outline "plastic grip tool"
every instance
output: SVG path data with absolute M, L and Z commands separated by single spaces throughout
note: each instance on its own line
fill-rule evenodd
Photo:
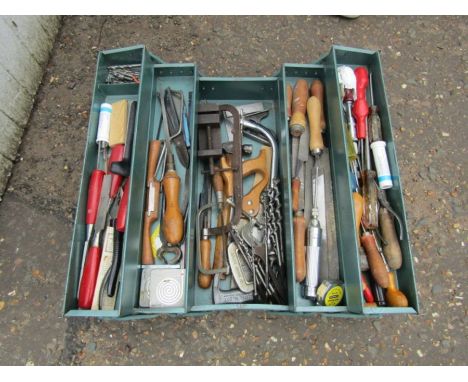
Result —
M 125 184 L 121 201 L 119 207 L 116 220 L 116 225 L 115 227 L 118 232 L 123 232 L 125 231 L 128 203 L 129 193 L 130 179 L 129 177 L 127 181 Z
M 109 160 L 109 171 L 113 163 L 122 161 L 124 153 L 124 144 L 118 144 L 112 148 Z M 109 195 L 111 199 L 115 198 L 121 185 L 123 179 L 123 175 L 113 173 L 111 172 L 112 177 L 111 184 L 110 193 Z
M 366 139 L 366 126 L 367 118 L 369 111 L 368 104 L 366 98 L 366 90 L 369 84 L 368 73 L 367 69 L 364 67 L 357 67 L 354 72 L 356 77 L 356 99 L 353 106 L 352 111 L 354 117 L 356 121 L 356 134 L 358 139 Z
M 99 244 L 100 234 L 98 233 L 95 237 L 93 244 L 88 250 L 83 270 L 83 273 L 79 289 L 78 300 L 78 307 L 81 309 L 91 309 L 100 264 L 102 249 Z

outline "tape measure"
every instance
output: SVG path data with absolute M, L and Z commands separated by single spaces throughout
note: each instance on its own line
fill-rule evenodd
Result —
M 340 281 L 336 281 L 324 280 L 318 288 L 317 291 L 317 301 L 320 305 L 329 306 L 335 306 L 339 305 L 342 300 L 344 293 L 343 285 Z

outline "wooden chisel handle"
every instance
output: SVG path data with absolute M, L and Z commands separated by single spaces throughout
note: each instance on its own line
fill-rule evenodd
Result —
M 390 269 L 395 270 L 401 268 L 402 262 L 402 255 L 400 246 L 399 241 L 397 236 L 393 217 L 387 208 L 381 207 L 379 210 L 379 223 L 383 239 L 385 241 L 382 245 L 383 253 L 386 259 L 388 265 Z
M 388 272 L 389 281 L 389 285 L 386 292 L 386 300 L 388 305 L 392 307 L 408 307 L 408 301 L 405 295 L 401 291 L 397 289 L 396 284 L 395 276 L 393 272 Z
M 309 148 L 312 154 L 319 153 L 323 150 L 324 146 L 322 135 L 322 131 L 320 125 L 320 121 L 321 109 L 320 102 L 318 98 L 313 96 L 308 99 L 307 104 L 307 111 L 309 122 L 310 133 L 310 137 Z
M 314 96 L 318 98 L 320 102 L 321 107 L 320 124 L 322 132 L 325 128 L 324 105 L 324 87 L 322 81 L 318 79 L 317 79 L 312 82 L 310 89 L 310 92 L 311 96 Z
M 296 83 L 293 91 L 292 98 L 292 116 L 290 122 L 290 134 L 295 137 L 299 137 L 305 130 L 306 126 L 306 119 L 305 115 L 308 93 L 308 86 L 307 81 L 303 79 L 299 79 Z
M 184 225 L 183 216 L 180 210 L 179 203 L 180 179 L 175 170 L 167 170 L 162 182 L 165 198 L 165 209 L 162 221 L 162 229 L 165 240 L 172 245 L 176 245 L 180 243 L 183 237 Z
M 288 83 L 286 88 L 287 96 L 287 112 L 288 120 L 291 118 L 292 114 L 292 102 L 293 90 L 291 84 Z
M 361 246 L 360 237 L 360 229 L 361 221 L 363 210 L 363 205 L 364 201 L 362 196 L 358 193 L 357 192 L 353 192 L 352 196 L 353 196 L 355 214 L 356 230 L 357 240 L 358 246 Z
M 368 260 L 370 270 L 373 277 L 376 283 L 383 288 L 387 288 L 389 285 L 389 281 L 388 272 L 381 256 L 376 245 L 375 239 L 373 235 L 367 232 L 365 232 L 361 237 L 361 243 L 365 250 L 366 255 Z
M 296 282 L 302 282 L 305 278 L 306 274 L 305 253 L 305 242 L 306 224 L 305 219 L 302 212 L 298 212 L 300 213 L 296 213 L 293 219 L 294 241 L 295 262 L 295 266 Z
M 201 267 L 204 269 L 211 269 L 210 257 L 211 249 L 211 240 L 209 238 L 200 240 L 200 255 Z M 206 289 L 210 287 L 213 276 L 205 274 L 201 272 L 198 272 L 198 283 L 201 288 Z M 212 212 L 209 209 L 208 213 Z

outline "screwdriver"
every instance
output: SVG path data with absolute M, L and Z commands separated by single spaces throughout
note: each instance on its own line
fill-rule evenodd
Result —
M 318 284 L 319 267 L 321 243 L 322 229 L 320 225 L 319 216 L 317 194 L 318 187 L 319 159 L 323 151 L 324 147 L 320 124 L 320 120 L 321 108 L 320 101 L 317 97 L 313 96 L 307 100 L 307 112 L 309 120 L 310 136 L 309 148 L 311 153 L 314 157 L 315 179 L 312 192 L 313 204 L 310 221 L 307 228 L 306 268 L 305 297 L 310 299 L 316 302 L 316 291 Z
M 174 157 L 168 146 L 167 152 L 166 165 L 166 172 L 162 181 L 162 183 L 165 199 L 165 209 L 162 221 L 162 228 L 164 237 L 167 242 L 172 245 L 176 245 L 180 243 L 183 237 L 184 225 L 184 220 L 179 205 L 180 178 L 175 169 Z
M 107 168 L 107 149 L 109 145 L 110 122 L 112 110 L 112 105 L 108 103 L 102 103 L 100 107 L 100 111 L 99 118 L 96 141 L 98 145 L 98 163 L 100 163 L 99 158 L 100 154 L 102 154 L 105 165 L 104 167 Z
M 358 127 L 357 128 L 357 136 L 361 143 L 360 132 L 362 126 L 364 127 L 365 153 L 365 169 L 362 173 L 362 195 L 364 199 L 364 205 L 362 219 L 363 226 L 367 229 L 378 229 L 378 208 L 377 189 L 375 181 L 376 177 L 376 172 L 371 169 L 371 162 L 369 140 L 369 134 L 367 120 L 368 109 L 366 109 L 365 113 L 360 114 L 360 117 L 356 119 Z M 357 81 L 357 88 L 358 98 L 355 102 L 353 112 L 356 108 L 357 102 L 361 99 L 361 104 L 368 106 L 365 97 L 365 90 L 368 84 L 367 69 L 363 67 L 360 67 L 355 70 Z
M 310 87 L 310 92 L 311 96 L 314 96 L 318 98 L 320 102 L 321 106 L 320 121 L 320 126 L 322 131 L 324 130 L 326 126 L 324 110 L 324 87 L 322 81 L 319 79 L 314 79 Z
M 364 248 L 367 258 L 370 270 L 373 277 L 376 283 L 383 288 L 387 288 L 389 284 L 388 270 L 382 256 L 380 255 L 374 235 L 365 230 L 361 238 L 361 243 Z
M 308 85 L 305 79 L 299 79 L 295 84 L 292 95 L 292 115 L 289 126 L 289 131 L 292 137 L 292 155 L 293 159 L 292 168 L 292 172 L 293 176 L 297 174 L 296 161 L 298 153 L 300 136 L 304 133 L 306 126 L 306 115 L 305 117 L 308 92 Z
M 378 112 L 378 108 L 374 103 L 373 92 L 372 73 L 370 73 L 370 91 L 371 99 L 370 114 L 368 119 L 369 133 L 369 138 L 371 142 L 371 147 L 377 174 L 380 189 L 388 189 L 393 187 L 393 184 L 387 156 L 385 148 L 387 143 L 382 139 L 381 132 L 381 121 Z
M 367 118 L 369 111 L 367 102 L 366 97 L 366 90 L 369 82 L 368 77 L 368 70 L 364 67 L 359 67 L 354 70 L 356 80 L 356 99 L 353 106 L 352 111 L 353 116 L 356 122 L 356 136 L 359 141 L 359 151 L 363 157 L 363 140 L 366 139 L 367 133 Z M 361 162 L 365 161 L 362 158 Z

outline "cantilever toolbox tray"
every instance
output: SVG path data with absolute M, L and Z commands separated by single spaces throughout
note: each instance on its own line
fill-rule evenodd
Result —
M 143 45 L 99 52 L 81 182 L 72 239 L 64 305 L 65 317 L 93 317 L 119 319 L 147 318 L 163 314 L 198 314 L 202 312 L 229 310 L 259 310 L 297 315 L 318 313 L 341 317 L 360 317 L 390 314 L 417 314 L 419 310 L 414 271 L 401 184 L 379 52 L 338 46 L 333 46 L 328 54 L 311 64 L 284 64 L 276 76 L 268 77 L 242 78 L 216 78 L 200 76 L 196 64 L 169 64 L 150 53 Z M 197 158 L 197 118 L 198 106 L 201 101 L 209 103 L 239 105 L 262 102 L 269 107 L 268 116 L 260 122 L 276 136 L 278 144 L 278 170 L 282 226 L 283 257 L 286 264 L 287 297 L 284 304 L 232 303 L 214 304 L 211 289 L 200 289 L 197 280 L 197 215 L 199 196 L 202 191 L 204 166 Z M 373 73 L 374 91 L 374 103 L 379 105 L 383 139 L 387 142 L 387 153 L 394 186 L 386 192 L 390 204 L 402 220 L 402 238 L 400 242 L 403 264 L 396 272 L 396 285 L 408 298 L 408 307 L 368 307 L 365 303 L 361 278 L 359 249 L 356 234 L 349 159 L 347 153 L 346 128 L 337 69 L 341 65 L 355 67 L 364 66 Z M 184 277 L 178 291 L 181 302 L 177 307 L 142 307 L 140 303 L 142 236 L 144 221 L 147 162 L 150 140 L 155 139 L 161 117 L 161 108 L 156 95 L 168 87 L 180 90 L 186 99 L 191 95 L 188 125 L 191 139 L 190 160 L 186 179 L 188 212 L 185 223 Z M 336 278 L 343 282 L 344 296 L 339 306 L 323 306 L 314 304 L 302 297 L 301 288 L 295 278 L 291 176 L 291 158 L 286 99 L 287 95 L 286 84 L 294 84 L 301 77 L 309 82 L 318 78 L 324 83 L 325 95 L 324 103 L 326 124 L 324 139 L 327 148 L 325 192 L 327 249 L 335 254 Z M 115 304 L 111 310 L 79 309 L 77 296 L 86 234 L 87 192 L 91 173 L 96 166 L 98 151 L 96 137 L 101 104 L 122 100 L 137 101 L 134 137 L 128 188 L 128 206 L 123 240 L 119 282 L 115 294 Z M 132 83 L 107 83 L 108 67 L 113 65 L 139 65 L 139 81 Z M 258 152 L 259 142 L 247 139 L 253 150 Z

